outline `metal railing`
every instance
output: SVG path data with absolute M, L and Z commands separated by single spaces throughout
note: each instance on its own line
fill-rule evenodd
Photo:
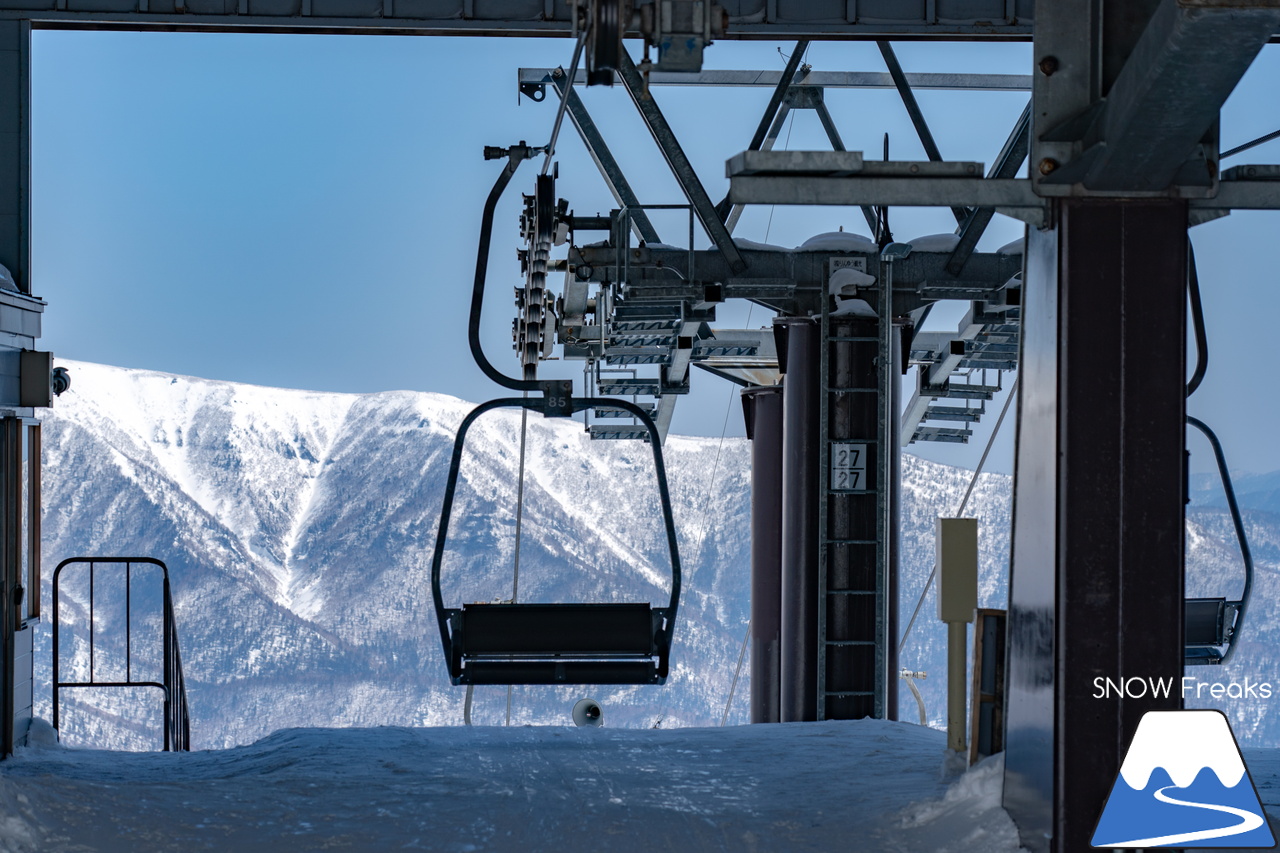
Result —
M 76 557 L 63 560 L 55 570 L 52 583 L 53 728 L 60 728 L 60 693 L 63 688 L 116 688 L 153 687 L 164 691 L 164 751 L 190 751 L 190 720 L 167 566 L 160 560 L 144 557 Z M 134 565 L 159 567 L 162 574 L 163 594 L 163 617 L 162 640 L 163 647 L 162 680 L 133 680 L 132 644 L 133 624 L 132 590 Z M 95 577 L 98 566 L 105 565 L 124 568 L 125 622 L 125 680 L 100 680 L 95 679 L 96 656 L 95 641 Z M 63 681 L 61 677 L 59 589 L 63 569 L 73 564 L 88 564 L 88 633 L 89 661 L 87 681 Z

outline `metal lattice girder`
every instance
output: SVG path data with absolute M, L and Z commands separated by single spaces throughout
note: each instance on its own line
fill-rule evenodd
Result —
M 970 408 L 954 406 L 930 406 L 925 413 L 925 420 L 974 423 L 979 421 L 985 412 L 985 408 Z
M 629 210 L 633 227 L 640 239 L 650 242 L 659 242 L 659 236 L 622 171 L 595 123 L 575 89 L 569 87 L 567 111 L 589 154 L 599 170 L 616 202 Z M 552 71 L 548 76 L 550 83 L 563 98 L 567 76 L 562 71 L 558 76 Z
M 628 309 L 639 310 L 643 299 L 662 303 L 695 305 L 703 301 L 705 282 L 721 282 L 724 299 L 748 299 L 766 304 L 791 315 L 820 312 L 831 258 L 859 257 L 858 253 L 834 253 L 824 251 L 741 249 L 750 265 L 745 275 L 735 275 L 721 254 L 711 249 L 694 252 L 695 278 L 688 274 L 689 253 L 683 249 L 665 249 L 648 246 L 635 250 L 628 276 Z M 952 277 L 946 270 L 948 252 L 916 252 L 895 262 L 893 293 L 895 314 L 905 314 L 937 298 L 979 300 L 986 302 L 989 311 L 1004 304 L 1006 283 L 1022 270 L 1021 255 L 976 252 L 966 265 L 963 278 Z M 603 274 L 615 250 L 607 246 L 582 247 L 582 261 Z M 873 271 L 878 261 L 874 252 L 861 255 L 868 271 Z M 988 322 L 1008 323 L 1007 316 L 992 316 Z M 599 338 L 584 329 L 578 337 Z
M 795 46 L 785 68 L 779 76 L 769 102 L 749 146 L 749 150 L 757 150 L 761 149 L 778 112 L 790 86 L 802 79 L 808 71 L 800 72 L 800 64 L 809 44 L 808 40 L 801 40 Z
M 989 401 L 1001 390 L 998 386 L 994 386 L 965 383 L 958 383 L 948 380 L 943 386 L 927 389 L 930 393 L 934 393 L 938 398 L 967 399 Z
M 960 396 L 968 393 L 968 386 L 958 386 L 954 394 L 945 393 L 950 389 L 950 378 L 963 364 L 968 346 L 983 333 L 990 321 L 1003 322 L 1002 318 L 983 315 L 976 304 L 969 311 L 953 333 L 917 333 L 911 344 L 912 351 L 925 350 L 929 352 L 928 363 L 919 365 L 917 388 L 908 402 L 900 419 L 901 435 L 906 442 L 920 440 L 919 424 L 929 417 L 928 413 L 937 399 L 944 396 Z M 979 393 L 977 399 L 990 399 Z
M 787 96 L 791 85 L 800 80 L 808 73 L 808 65 L 801 70 L 800 65 L 809 43 L 806 39 L 796 44 L 776 85 L 747 150 L 771 150 L 781 130 L 784 121 L 790 109 L 790 100 Z M 742 205 L 730 205 L 727 195 L 716 207 L 731 234 L 743 210 Z
M 993 178 L 1006 179 L 1014 177 L 1027 155 L 1029 146 L 1031 107 L 1028 103 L 987 176 Z M 960 238 L 947 263 L 948 272 L 958 275 L 973 252 L 995 212 L 995 207 L 979 207 L 972 212 L 959 230 Z
M 594 424 L 589 427 L 590 438 L 597 440 L 648 440 L 648 429 L 641 425 L 634 426 L 626 425 L 600 424 Z
M 877 44 L 905 108 L 930 161 L 939 162 L 943 160 L 942 156 L 906 77 L 890 44 L 886 41 L 878 41 Z M 962 225 L 969 217 L 969 210 L 962 206 L 953 206 L 952 210 L 958 224 Z
M 966 444 L 972 435 L 972 431 L 966 428 L 919 427 L 913 435 L 910 441 L 928 441 L 944 443 L 955 443 Z
M 599 418 L 634 418 L 633 413 L 625 409 L 618 407 L 610 407 L 598 406 L 592 410 L 593 416 Z M 654 404 L 637 404 L 652 417 L 655 410 Z
M 597 384 L 599 393 L 606 396 L 658 396 L 662 391 L 661 383 L 659 379 L 601 377 Z
M 720 216 L 670 127 L 628 54 L 624 51 L 621 56 L 619 76 L 692 207 L 703 227 L 736 273 L 746 269 L 746 264 L 733 241 Z
M 409 34 L 572 37 L 571 4 L 565 0 L 92 0 L 25 0 L 0 3 L 0 16 L 38 20 L 66 26 L 109 25 L 138 29 L 157 26 L 185 29 L 265 30 L 301 32 L 381 32 Z M 950 0 L 944 21 L 920 3 L 862 2 L 860 14 L 854 5 L 808 0 L 729 0 L 721 3 L 730 16 L 724 39 L 870 38 L 902 36 L 945 39 L 959 37 L 1026 40 L 1032 35 L 1033 0 Z M 640 37 L 632 22 L 626 37 Z

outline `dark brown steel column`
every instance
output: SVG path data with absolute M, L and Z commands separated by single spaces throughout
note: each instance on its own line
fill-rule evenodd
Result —
M 781 722 L 817 720 L 818 616 L 818 510 L 820 451 L 819 363 L 821 330 L 818 320 L 792 317 L 775 319 L 775 328 L 785 339 L 785 357 L 780 365 L 785 373 L 783 404 L 781 598 Z
M 779 386 L 745 388 L 741 393 L 748 437 L 752 442 L 751 598 L 750 719 L 752 723 L 775 723 L 780 721 L 781 589 L 782 513 L 782 435 L 783 389 Z
M 30 293 L 30 269 L 29 224 L 30 217 L 29 168 L 30 101 L 29 64 L 30 22 L 17 20 L 0 21 L 0 262 L 8 268 L 21 291 Z
M 30 24 L 27 20 L 0 21 L 0 261 L 10 272 L 20 290 L 30 293 L 29 212 L 29 135 L 30 131 L 29 62 Z M 21 623 L 15 598 L 19 566 L 13 559 L 16 550 L 6 546 L 0 558 L 0 758 L 12 753 L 16 734 L 25 737 L 25 726 L 20 733 L 15 731 L 15 634 Z M 12 544 L 15 518 L 12 496 L 21 477 L 21 470 L 12 451 L 12 419 L 6 419 L 3 445 L 0 449 L 0 517 L 0 540 Z M 3 372 L 8 373 L 17 365 L 16 347 L 11 343 L 0 348 L 6 356 Z M 3 403 L 11 406 L 19 403 L 18 399 L 3 399 Z
M 1015 486 L 1015 508 L 1010 596 L 1005 804 L 1030 850 L 1085 851 L 1129 741 L 1145 710 L 1179 708 L 1183 625 L 1183 463 L 1185 396 L 1186 205 L 1178 202 L 1067 201 L 1059 204 L 1056 231 L 1032 231 L 1028 238 Z M 1169 699 L 1095 698 L 1094 678 L 1171 678 L 1175 687 Z

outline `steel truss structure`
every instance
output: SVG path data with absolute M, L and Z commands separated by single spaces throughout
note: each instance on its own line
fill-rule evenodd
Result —
M 771 85 L 773 92 L 747 150 L 728 160 L 729 176 L 806 175 L 825 179 L 864 174 L 878 181 L 983 178 L 982 163 L 944 162 L 891 46 L 881 45 L 887 73 L 816 72 L 802 61 L 808 42 L 800 41 L 782 72 L 641 73 L 627 56 L 618 57 L 617 73 L 685 197 L 689 221 L 688 248 L 663 243 L 646 211 L 577 94 L 565 69 L 521 69 L 519 91 L 538 102 L 555 93 L 620 207 L 606 217 L 577 217 L 561 199 L 556 229 L 568 244 L 567 257 L 549 266 L 566 274 L 563 292 L 554 303 L 563 356 L 585 360 L 596 394 L 652 398 L 641 405 L 665 433 L 676 401 L 688 392 L 694 364 L 747 387 L 752 400 L 784 374 L 781 428 L 756 436 L 756 463 L 767 467 L 770 451 L 794 462 L 782 465 L 777 518 L 756 523 L 752 562 L 778 564 L 777 582 L 753 581 L 753 596 L 777 603 L 777 615 L 759 614 L 777 636 L 756 638 L 770 650 L 753 668 L 753 705 L 764 708 L 761 721 L 896 716 L 898 465 L 900 443 L 918 440 L 965 442 L 999 386 L 1000 373 L 1016 369 L 1023 265 L 1021 243 L 991 253 L 974 252 L 995 208 L 955 204 L 956 234 L 914 245 L 893 242 L 883 205 L 859 204 L 876 239 L 834 233 L 793 250 L 733 238 L 744 204 L 735 190 L 715 204 L 691 166 L 653 94 L 663 86 Z M 846 149 L 820 85 L 896 88 L 931 158 L 931 162 L 870 162 Z M 811 108 L 825 129 L 831 152 L 785 152 L 773 150 L 788 113 Z M 736 297 L 780 312 L 773 331 L 713 328 L 717 306 Z M 1029 78 L 1013 75 L 916 75 L 915 80 L 934 88 L 1027 90 Z M 1027 156 L 1030 107 L 1017 119 L 991 170 L 991 180 L 1009 180 Z M 646 439 L 645 427 L 620 407 L 594 408 L 593 438 Z M 916 332 L 936 301 L 967 300 L 970 309 L 955 335 Z M 910 360 L 921 376 L 903 424 L 898 424 L 898 377 Z M 694 250 L 694 220 L 701 224 L 714 248 Z M 548 303 L 540 285 L 518 297 L 517 304 Z M 579 231 L 608 233 L 603 241 L 579 239 Z M 1018 211 L 1036 221 L 1039 211 Z

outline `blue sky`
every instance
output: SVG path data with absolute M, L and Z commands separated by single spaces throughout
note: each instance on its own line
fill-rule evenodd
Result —
M 573 45 L 568 40 L 66 32 L 38 31 L 33 38 L 33 287 L 49 303 L 42 345 L 62 357 L 269 385 L 355 392 L 400 389 L 439 391 L 478 401 L 499 394 L 470 362 L 464 336 L 480 211 L 499 166 L 480 157 L 482 146 L 546 141 L 554 115 L 553 101 L 517 103 L 516 68 L 567 65 Z M 1280 468 L 1271 338 L 1280 298 L 1275 279 L 1280 260 L 1279 213 L 1245 213 L 1195 228 L 1213 359 L 1190 409 L 1219 430 L 1233 468 L 1261 472 Z M 749 141 L 770 91 L 663 88 L 657 97 L 714 199 L 727 189 L 722 163 Z M 1019 93 L 919 93 L 944 157 L 991 162 L 1025 101 Z M 623 90 L 594 88 L 582 95 L 645 203 L 677 202 L 680 194 Z M 841 90 L 826 98 L 849 149 L 879 152 L 883 132 L 890 132 L 895 159 L 924 159 L 895 92 Z M 492 358 L 516 371 L 509 338 L 520 191 L 530 192 L 536 168 L 523 168 L 497 216 L 484 335 Z M 1280 127 L 1272 83 L 1280 72 L 1280 47 L 1270 46 L 1223 110 L 1224 148 Z M 745 214 L 736 235 L 790 246 L 836 227 L 866 231 L 856 209 L 757 207 Z M 1030 45 L 898 45 L 906 70 L 1028 72 Z M 740 410 L 731 385 L 695 370 L 695 393 L 678 405 L 674 431 L 705 435 L 742 434 Z M 606 212 L 613 202 L 568 123 L 559 145 L 560 193 L 580 213 Z M 789 45 L 721 41 L 707 51 L 707 67 L 781 68 Z M 884 70 L 874 44 L 814 43 L 806 59 L 819 70 Z M 894 231 L 900 239 L 953 230 L 948 210 L 895 210 Z M 783 138 L 791 149 L 828 147 L 814 114 L 798 113 Z M 938 461 L 973 465 L 995 415 L 969 446 L 911 447 Z M 1021 235 L 1020 224 L 998 217 L 981 248 L 994 248 Z M 1009 420 L 993 456 L 994 468 L 1010 471 L 1013 428 Z M 1278 140 L 1227 163 L 1280 161 Z M 747 323 L 746 305 L 722 311 L 720 326 Z M 751 326 L 768 323 L 766 311 L 750 308 Z M 1206 470 L 1210 456 L 1194 447 L 1197 470 Z M 549 371 L 581 376 L 578 364 Z M 668 223 L 671 243 L 686 227 Z

